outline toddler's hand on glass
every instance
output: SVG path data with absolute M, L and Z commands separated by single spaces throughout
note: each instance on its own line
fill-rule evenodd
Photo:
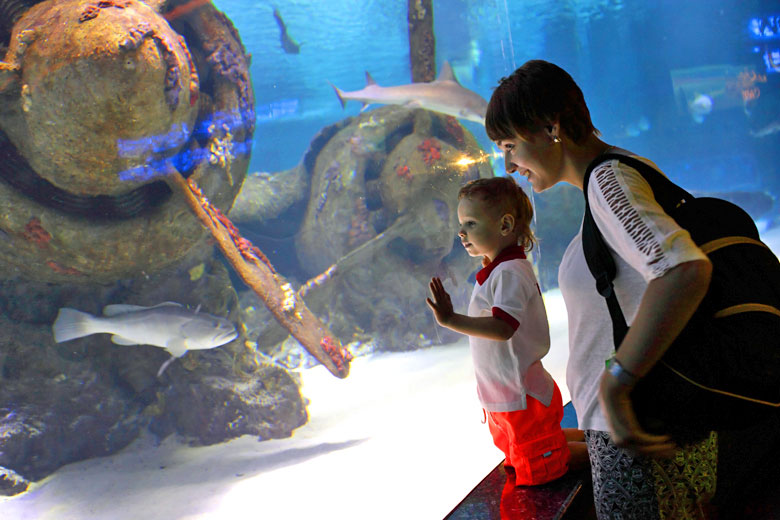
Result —
M 426 302 L 433 312 L 436 320 L 441 326 L 446 326 L 454 315 L 454 311 L 449 294 L 445 290 L 441 281 L 438 277 L 433 277 L 430 282 L 429 286 L 432 298 L 426 298 Z

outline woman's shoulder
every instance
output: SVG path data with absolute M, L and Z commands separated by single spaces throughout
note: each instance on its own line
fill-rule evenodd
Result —
M 594 199 L 601 198 L 611 199 L 621 192 L 629 192 L 645 194 L 653 194 L 650 186 L 641 173 L 633 167 L 617 158 L 609 158 L 593 168 L 588 185 L 588 197 L 592 204 Z M 626 150 L 618 149 L 614 153 L 627 156 L 645 163 L 665 176 L 664 172 L 651 160 Z
M 597 165 L 593 170 L 594 174 L 597 170 L 601 174 L 613 175 L 618 174 L 642 177 L 637 170 L 626 163 L 615 157 L 611 157 Z M 609 150 L 609 154 L 623 155 L 642 162 L 652 167 L 652 168 L 665 175 L 662 169 L 654 162 L 651 159 L 622 148 L 613 147 Z

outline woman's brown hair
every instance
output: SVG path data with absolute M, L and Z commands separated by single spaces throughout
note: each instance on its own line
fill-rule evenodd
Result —
M 531 60 L 522 65 L 509 76 L 500 80 L 489 101 L 485 119 L 487 136 L 493 141 L 521 136 L 525 137 L 538 131 L 557 120 L 562 130 L 576 143 L 580 143 L 593 133 L 600 134 L 593 124 L 582 91 L 569 74 L 557 65 L 541 60 Z

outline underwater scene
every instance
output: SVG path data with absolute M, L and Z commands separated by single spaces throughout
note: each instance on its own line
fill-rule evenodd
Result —
M 438 325 L 426 303 L 431 276 L 442 279 L 457 311 L 465 312 L 480 262 L 466 253 L 458 237 L 457 192 L 468 180 L 505 175 L 503 155 L 484 133 L 485 106 L 499 80 L 530 59 L 546 59 L 566 69 L 583 90 L 594 123 L 605 141 L 651 159 L 674 181 L 696 195 L 722 197 L 745 208 L 776 255 L 780 247 L 780 4 L 755 0 L 214 0 L 0 0 L 0 472 L 0 518 L 25 520 L 306 518 L 443 519 L 503 458 L 482 421 L 467 338 Z M 551 348 L 543 362 L 569 402 L 565 381 L 568 346 L 566 309 L 558 287 L 558 267 L 564 251 L 581 226 L 583 192 L 566 184 L 535 194 L 524 177 L 515 176 L 533 202 L 538 243 L 532 257 L 550 322 Z

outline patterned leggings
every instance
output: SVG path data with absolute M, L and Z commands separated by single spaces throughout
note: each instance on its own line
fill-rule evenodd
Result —
M 717 460 L 717 434 L 713 433 L 703 441 L 680 448 L 671 459 L 652 459 L 644 457 L 636 457 L 615 445 L 607 432 L 586 430 L 585 434 L 591 466 L 595 507 L 599 520 L 672 520 L 705 519 L 708 503 L 715 491 Z

